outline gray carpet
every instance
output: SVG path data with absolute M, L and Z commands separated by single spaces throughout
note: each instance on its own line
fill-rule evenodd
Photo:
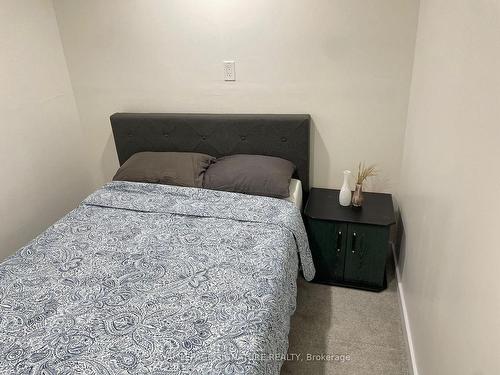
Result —
M 352 289 L 308 283 L 300 276 L 298 282 L 297 310 L 292 318 L 289 340 L 289 359 L 283 365 L 281 374 L 319 375 L 324 374 L 347 375 L 408 375 L 408 367 L 397 296 L 397 282 L 394 276 L 394 264 L 388 260 L 388 289 L 380 293 L 369 292 Z M 307 358 L 307 353 L 316 354 L 331 354 L 330 359 L 318 357 L 313 360 Z M 299 360 L 292 358 L 292 354 L 300 354 Z

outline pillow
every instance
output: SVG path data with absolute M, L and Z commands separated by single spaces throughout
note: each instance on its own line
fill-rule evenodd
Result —
M 203 181 L 203 176 L 210 163 L 216 159 L 206 154 L 182 152 L 141 152 L 133 155 L 119 168 L 112 180 L 154 183 L 193 187 L 202 187 Z
M 204 177 L 203 187 L 208 189 L 221 190 L 274 197 L 279 198 L 285 198 L 289 196 L 289 190 L 290 180 L 295 168 L 294 164 L 287 160 L 275 157 L 259 155 L 250 155 L 240 154 L 223 157 L 216 160 L 207 170 Z

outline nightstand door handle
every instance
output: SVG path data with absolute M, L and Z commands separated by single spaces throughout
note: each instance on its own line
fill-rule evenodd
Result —
M 353 232 L 352 238 L 352 242 L 351 247 L 352 253 L 355 253 L 355 247 L 357 236 L 356 232 Z
M 337 252 L 340 252 L 341 251 L 342 237 L 342 232 L 340 231 L 338 232 L 337 241 Z

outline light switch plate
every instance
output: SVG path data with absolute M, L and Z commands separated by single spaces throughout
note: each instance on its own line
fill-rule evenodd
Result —
M 235 62 L 233 61 L 224 61 L 224 80 L 227 81 L 235 81 Z

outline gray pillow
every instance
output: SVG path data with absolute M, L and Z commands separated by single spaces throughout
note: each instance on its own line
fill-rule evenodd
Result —
M 202 187 L 204 174 L 209 165 L 216 159 L 206 154 L 182 152 L 141 152 L 133 155 L 119 168 L 112 180 L 154 183 L 193 187 Z
M 295 169 L 294 164 L 287 160 L 281 158 L 259 155 L 251 155 L 239 154 L 220 158 L 210 165 L 205 174 L 203 183 L 203 187 L 209 189 L 220 190 L 281 198 L 285 198 L 289 196 L 289 183 Z

